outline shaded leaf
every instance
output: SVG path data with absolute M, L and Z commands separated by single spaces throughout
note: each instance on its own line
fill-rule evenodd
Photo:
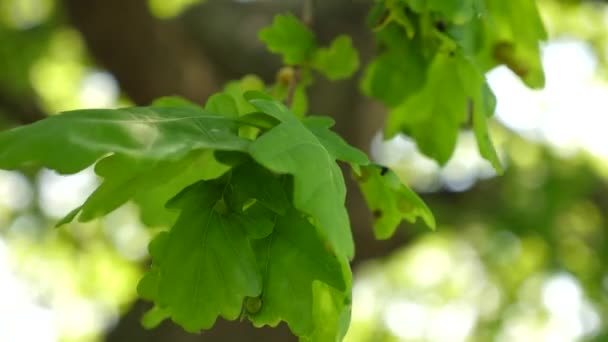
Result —
M 461 127 L 468 119 L 468 106 L 471 99 L 477 97 L 482 88 L 484 77 L 474 65 L 460 53 L 450 55 L 438 52 L 429 68 L 426 83 L 422 89 L 408 98 L 405 102 L 392 110 L 388 119 L 386 130 L 387 136 L 391 137 L 400 132 L 411 136 L 415 139 L 420 151 L 436 160 L 443 166 L 450 158 L 454 150 Z
M 215 211 L 213 206 L 221 197 L 223 187 L 220 183 L 203 181 L 187 188 L 170 202 L 171 206 L 181 209 L 180 217 L 169 233 L 162 256 L 156 260 L 160 271 L 157 305 L 170 311 L 172 319 L 190 332 L 210 328 L 219 316 L 232 320 L 239 318 L 244 297 L 257 297 L 261 291 L 261 278 L 256 265 L 254 255 L 244 230 L 238 222 Z
M 285 215 L 278 218 L 274 232 L 265 239 L 254 241 L 254 247 L 257 259 L 263 274 L 263 290 L 261 298 L 262 304 L 261 308 L 257 313 L 249 315 L 249 319 L 257 326 L 268 325 L 275 326 L 282 320 L 286 321 L 293 333 L 300 336 L 310 333 L 314 329 L 313 306 L 313 281 L 318 280 L 331 286 L 340 291 L 345 291 L 345 282 L 342 275 L 340 263 L 334 255 L 324 247 L 323 241 L 319 238 L 315 229 L 302 215 L 292 208 Z

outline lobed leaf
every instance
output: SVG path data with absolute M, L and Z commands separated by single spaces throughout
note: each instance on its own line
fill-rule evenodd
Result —
M 261 278 L 255 262 L 255 257 L 244 228 L 239 221 L 215 211 L 213 206 L 222 198 L 223 185 L 216 182 L 202 181 L 187 188 L 171 201 L 170 206 L 181 209 L 180 216 L 166 238 L 165 246 L 155 261 L 159 270 L 157 298 L 154 299 L 160 307 L 170 312 L 173 320 L 189 331 L 195 331 L 211 328 L 219 315 L 231 321 L 239 317 L 244 297 L 257 297 L 261 291 Z
M 98 162 L 95 168 L 96 173 L 104 179 L 102 183 L 87 199 L 84 204 L 80 206 L 78 220 L 84 222 L 106 215 L 133 198 L 140 207 L 140 215 L 143 222 L 149 226 L 170 226 L 176 219 L 178 213 L 165 209 L 165 203 L 186 187 L 202 179 L 213 179 L 224 173 L 228 168 L 216 162 L 211 152 L 206 150 L 193 152 L 181 159 L 173 161 L 161 161 L 139 160 L 122 155 L 115 155 L 105 158 Z M 70 217 L 66 217 L 61 223 L 68 223 Z M 68 216 L 75 215 L 72 211 Z
M 342 277 L 341 264 L 335 256 L 325 248 L 323 241 L 318 237 L 314 226 L 292 207 L 284 216 L 279 216 L 273 233 L 263 240 L 258 240 L 253 242 L 255 252 L 263 277 L 263 291 L 260 297 L 262 304 L 258 312 L 249 314 L 249 319 L 257 326 L 268 325 L 275 326 L 282 320 L 286 321 L 293 333 L 299 337 L 311 333 L 315 327 L 313 312 L 313 281 L 319 280 L 339 291 L 346 291 L 346 286 Z
M 114 153 L 135 159 L 155 161 L 180 159 L 193 150 L 206 149 L 246 151 L 249 142 L 236 134 L 238 123 L 235 119 L 209 114 L 205 111 L 187 107 L 135 107 L 133 108 L 77 110 L 54 116 L 27 126 L 19 127 L 0 133 L 0 168 L 7 169 L 21 168 L 31 164 L 48 167 L 64 174 L 77 172 L 87 167 L 103 156 Z
M 333 80 L 345 79 L 353 75 L 359 67 L 359 58 L 357 52 L 353 47 L 351 38 L 346 35 L 341 35 L 334 39 L 328 48 L 320 48 L 316 50 L 312 60 L 312 66 L 325 75 L 328 79 Z
M 504 1 L 500 0 L 489 0 L 485 2 L 489 19 L 485 21 L 484 31 L 487 37 L 486 44 L 486 53 L 499 64 L 505 64 L 531 88 L 542 88 L 544 84 L 544 74 L 541 61 L 539 42 L 547 40 L 547 35 L 535 1 L 521 0 Z
M 259 37 L 266 45 L 271 52 L 282 55 L 284 64 L 289 65 L 297 65 L 302 64 L 309 60 L 314 52 L 316 45 L 314 34 L 291 13 L 286 15 L 276 15 L 271 26 L 262 29 L 259 33 Z
M 288 173 L 294 175 L 294 196 L 293 201 L 296 208 L 311 216 L 315 224 L 329 241 L 335 253 L 340 256 L 346 256 L 350 258 L 354 255 L 354 246 L 347 213 L 344 205 L 345 201 L 346 190 L 342 173 L 335 161 L 335 158 L 313 133 L 284 106 L 276 101 L 260 99 L 253 99 L 249 102 L 259 110 L 278 119 L 281 123 L 268 131 L 251 144 L 249 151 L 254 160 L 270 170 L 280 173 Z
M 422 218 L 428 227 L 435 229 L 436 225 L 435 220 L 431 212 L 424 202 L 419 198 L 417 194 L 404 184 L 403 185 L 397 176 L 390 170 L 373 165 L 361 167 L 361 173 L 356 179 L 370 209 L 374 214 L 375 218 L 374 223 L 374 232 L 377 239 L 386 239 L 392 236 L 403 219 L 414 224 L 418 216 Z

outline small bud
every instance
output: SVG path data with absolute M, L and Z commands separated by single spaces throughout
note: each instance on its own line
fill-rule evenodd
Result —
M 288 86 L 294 81 L 295 76 L 295 72 L 294 68 L 290 67 L 283 67 L 278 71 L 277 76 L 277 82 L 279 85 L 287 87 Z

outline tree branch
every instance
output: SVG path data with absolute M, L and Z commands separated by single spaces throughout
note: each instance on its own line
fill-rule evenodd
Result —
M 40 108 L 37 103 L 34 95 L 27 97 L 17 98 L 7 93 L 0 89 L 0 110 L 4 114 L 3 116 L 12 122 L 18 124 L 29 124 L 45 118 L 46 116 L 44 112 Z
M 138 104 L 145 104 L 160 96 L 176 94 L 201 103 L 219 87 L 219 77 L 215 74 L 214 67 L 200 50 L 193 46 L 176 22 L 162 22 L 153 18 L 149 12 L 146 0 L 90 0 L 86 1 L 76 0 L 64 0 L 65 7 L 72 23 L 82 34 L 94 59 L 114 74 L 124 91 Z

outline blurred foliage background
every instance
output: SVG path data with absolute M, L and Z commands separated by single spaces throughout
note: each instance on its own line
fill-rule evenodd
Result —
M 406 136 L 383 142 L 380 134 L 384 109 L 359 95 L 357 80 L 335 83 L 319 80 L 311 90 L 311 111 L 335 116 L 339 132 L 355 145 L 371 153 L 375 159 L 396 169 L 404 180 L 421 192 L 440 224 L 436 233 L 416 225 L 406 225 L 389 241 L 374 241 L 371 232 L 371 219 L 357 190 L 351 183 L 348 204 L 357 246 L 352 324 L 346 341 L 608 341 L 608 140 L 605 130 L 608 125 L 608 1 L 538 0 L 551 39 L 542 47 L 547 84 L 543 91 L 530 91 L 503 67 L 487 74 L 499 101 L 492 131 L 507 169 L 505 176 L 495 177 L 490 166 L 478 156 L 471 132 L 462 132 L 456 154 L 444 168 L 421 155 Z M 271 81 L 279 67 L 279 60 L 266 53 L 254 32 L 271 21 L 273 13 L 300 10 L 300 1 L 156 0 L 0 0 L 0 130 L 29 123 L 64 110 L 88 107 L 112 107 L 147 103 L 157 96 L 175 94 L 201 102 L 224 82 L 254 72 Z M 138 321 L 147 304 L 136 300 L 135 285 L 147 263 L 146 243 L 160 227 L 145 227 L 139 220 L 138 208 L 129 204 L 100 221 L 53 229 L 55 221 L 86 198 L 98 182 L 91 170 L 66 178 L 46 170 L 31 169 L 20 172 L 0 171 L 0 341 L 262 341 L 289 341 L 287 328 L 254 330 L 246 324 L 219 323 L 216 330 L 190 336 L 168 322 L 152 332 L 143 330 Z M 317 2 L 314 29 L 323 42 L 342 32 L 351 34 L 365 61 L 374 53 L 374 44 L 363 22 L 371 1 L 330 0 Z

